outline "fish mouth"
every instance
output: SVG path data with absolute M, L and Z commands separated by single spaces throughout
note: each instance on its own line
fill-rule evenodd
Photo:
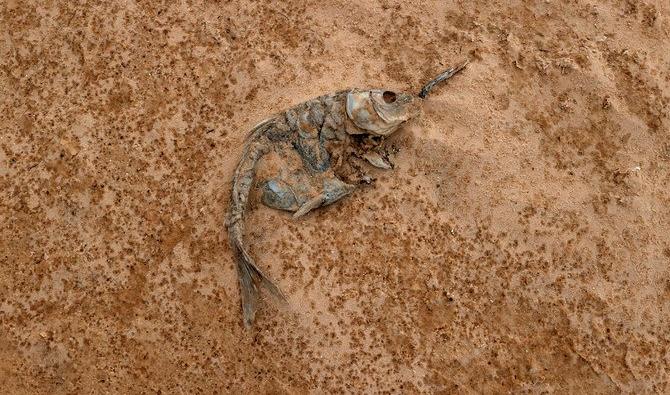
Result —
M 418 95 L 420 98 L 425 99 L 434 87 L 444 81 L 450 78 L 465 68 L 469 62 L 467 59 L 450 68 L 441 73 L 424 85 Z

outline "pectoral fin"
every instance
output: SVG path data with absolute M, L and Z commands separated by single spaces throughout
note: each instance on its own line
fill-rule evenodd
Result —
M 312 210 L 318 207 L 331 204 L 348 195 L 356 189 L 356 186 L 348 184 L 335 177 L 325 178 L 322 185 L 322 192 L 315 197 L 311 198 L 301 205 L 299 209 L 294 213 L 293 218 L 298 218 L 308 213 Z
M 324 203 L 325 197 L 323 194 L 319 194 L 319 195 L 311 199 L 306 202 L 294 213 L 293 218 L 298 218 L 308 213 L 312 210 L 319 207 Z
M 363 158 L 367 160 L 372 166 L 383 169 L 392 169 L 393 167 L 391 163 L 385 158 L 380 154 L 376 152 L 368 152 L 363 155 Z

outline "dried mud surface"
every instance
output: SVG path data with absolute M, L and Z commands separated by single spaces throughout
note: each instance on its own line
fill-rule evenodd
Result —
M 670 393 L 670 4 L 666 1 L 293 1 L 281 4 L 267 1 L 93 2 L 2 0 L 0 8 L 0 385 L 8 393 L 412 392 L 495 392 Z M 223 226 L 232 173 L 248 130 L 267 115 L 326 92 L 349 87 L 383 87 L 415 91 L 431 76 L 467 56 L 472 65 L 429 98 L 421 118 L 409 123 L 392 139 L 400 147 L 395 170 L 377 173 L 378 184 L 298 221 L 254 203 L 247 234 L 256 258 L 288 294 L 292 309 L 283 313 L 266 300 L 253 331 L 242 328 L 235 270 Z

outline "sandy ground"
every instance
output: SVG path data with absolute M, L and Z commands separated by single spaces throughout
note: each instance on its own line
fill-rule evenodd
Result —
M 265 1 L 91 2 L 2 0 L 0 22 L 0 387 L 8 393 L 391 392 L 493 392 L 670 393 L 670 2 L 660 1 L 294 1 L 280 5 Z M 392 140 L 400 147 L 395 170 L 377 173 L 379 184 L 298 221 L 254 202 L 247 236 L 260 263 L 278 282 L 290 299 L 290 310 L 282 312 L 266 300 L 253 331 L 242 328 L 235 268 L 223 224 L 228 205 L 232 172 L 248 130 L 267 115 L 323 93 L 349 87 L 381 87 L 415 91 L 431 76 L 464 57 L 473 63 L 428 100 L 421 118 L 406 125 Z

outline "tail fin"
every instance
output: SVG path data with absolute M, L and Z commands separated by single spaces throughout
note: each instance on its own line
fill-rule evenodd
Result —
M 281 291 L 268 276 L 263 273 L 245 249 L 242 240 L 242 231 L 241 222 L 231 226 L 230 233 L 233 238 L 232 243 L 235 250 L 237 262 L 237 267 L 239 279 L 244 323 L 247 328 L 251 327 L 255 316 L 259 290 L 257 286 L 261 285 L 275 297 L 282 302 L 286 304 L 286 299 Z
M 227 222 L 230 241 L 236 255 L 244 322 L 247 328 L 252 325 L 255 315 L 258 296 L 257 284 L 262 285 L 282 302 L 287 301 L 279 289 L 257 266 L 244 246 L 243 237 L 243 230 L 244 216 L 250 191 L 255 174 L 255 167 L 257 162 L 269 149 L 269 141 L 264 137 L 264 133 L 272 124 L 272 120 L 268 120 L 255 127 L 247 141 L 242 158 L 235 172 L 232 191 L 232 199 Z

